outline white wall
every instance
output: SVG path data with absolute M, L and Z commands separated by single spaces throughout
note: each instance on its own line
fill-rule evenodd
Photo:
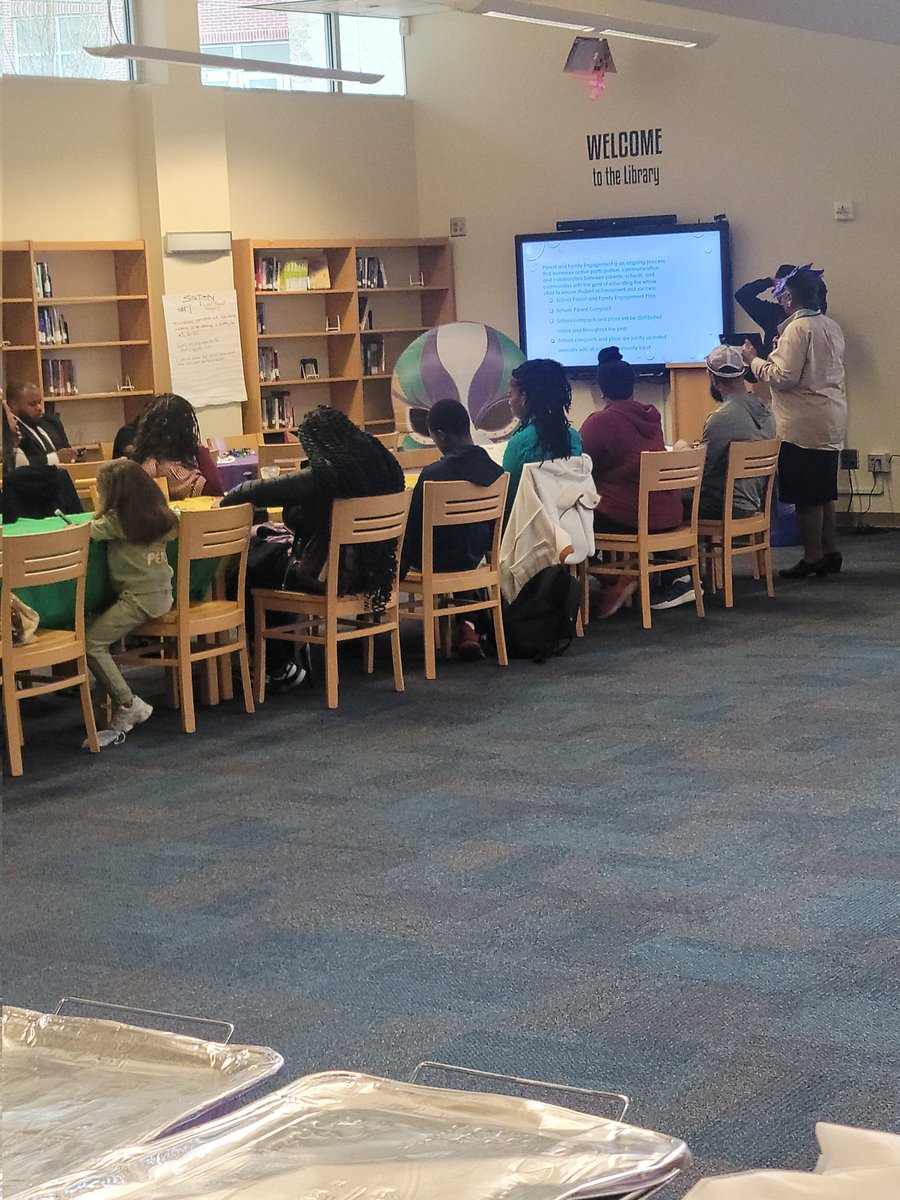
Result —
M 733 228 L 735 280 L 739 282 L 770 273 L 781 261 L 814 262 L 827 268 L 831 314 L 845 327 L 851 416 L 848 446 L 900 452 L 900 408 L 896 400 L 900 361 L 894 281 L 899 269 L 900 164 L 894 131 L 900 126 L 900 49 L 697 13 L 694 23 L 719 35 L 712 48 L 690 51 L 611 39 L 618 74 L 608 77 L 605 97 L 593 102 L 584 84 L 561 74 L 573 34 L 460 13 L 415 20 L 408 44 L 408 79 L 415 102 L 420 221 L 432 231 L 446 230 L 450 216 L 466 216 L 469 236 L 454 243 L 459 316 L 486 321 L 516 337 L 514 233 L 552 230 L 558 219 L 676 212 L 687 223 L 725 211 Z M 584 140 L 590 132 L 662 126 L 661 185 L 595 188 Z M 670 24 L 690 17 L 659 5 L 609 1 L 603 11 Z M 833 219 L 833 203 L 848 199 L 856 201 L 857 221 L 840 225 Z

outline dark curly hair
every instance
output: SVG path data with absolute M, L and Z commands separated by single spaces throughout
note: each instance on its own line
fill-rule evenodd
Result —
M 175 394 L 167 393 L 155 397 L 149 404 L 140 421 L 131 457 L 136 462 L 143 463 L 150 459 L 174 461 L 190 467 L 197 467 L 197 450 L 200 444 L 199 426 L 194 408 L 185 398 Z
M 570 423 L 567 416 L 572 400 L 571 388 L 563 367 L 558 361 L 547 359 L 526 360 L 512 371 L 512 378 L 525 400 L 525 404 L 522 422 L 523 426 L 533 426 L 536 431 L 543 461 L 571 457 Z
M 629 399 L 633 396 L 635 385 L 635 373 L 633 367 L 623 359 L 618 347 L 612 346 L 601 349 L 598 354 L 597 383 L 604 397 L 612 401 Z
M 402 469 L 394 455 L 373 436 L 363 431 L 338 410 L 322 405 L 305 416 L 299 431 L 299 437 L 309 460 L 309 467 L 315 479 L 321 513 L 327 512 L 329 520 L 332 501 L 337 499 L 402 493 L 406 488 Z M 365 543 L 353 548 L 352 560 L 342 564 L 341 591 L 363 593 L 372 612 L 377 615 L 383 612 L 390 596 L 397 568 L 397 543 Z

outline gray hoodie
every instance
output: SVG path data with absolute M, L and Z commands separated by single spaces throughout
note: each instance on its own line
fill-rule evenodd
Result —
M 734 441 L 751 441 L 775 438 L 775 419 L 771 407 L 751 391 L 729 396 L 708 418 L 701 441 L 708 446 L 701 491 L 700 518 L 721 520 L 730 444 Z M 733 516 L 747 516 L 758 512 L 763 507 L 767 479 L 761 478 L 736 481 L 734 492 Z

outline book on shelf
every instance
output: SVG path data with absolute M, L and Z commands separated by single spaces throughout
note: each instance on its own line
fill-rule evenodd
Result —
M 385 360 L 384 339 L 380 336 L 365 338 L 362 346 L 364 374 L 369 375 L 383 374 L 385 370 Z
M 309 282 L 309 261 L 305 260 L 289 260 L 284 263 L 277 277 L 278 290 L 295 292 L 308 290 Z
M 257 330 L 258 334 L 265 334 L 266 330 L 266 326 L 265 307 L 264 303 L 257 303 L 256 308 L 256 312 Z
M 373 315 L 370 300 L 365 296 L 358 297 L 359 317 L 359 328 L 362 330 L 371 330 L 373 327 Z
M 261 256 L 256 263 L 255 275 L 257 291 L 273 291 L 278 290 L 278 281 L 281 264 L 277 258 L 269 256 Z
M 260 383 L 276 382 L 280 379 L 278 359 L 278 351 L 271 347 L 258 347 L 258 365 Z
M 34 266 L 35 288 L 37 295 L 43 298 L 52 298 L 52 282 L 49 270 L 49 266 L 47 262 L 39 261 L 35 261 L 33 265 Z
M 327 260 L 323 257 L 310 258 L 308 265 L 308 286 L 310 290 L 326 290 L 331 288 L 331 278 Z
M 286 390 L 274 390 L 263 399 L 263 422 L 265 430 L 284 429 L 292 429 L 294 425 L 294 415 L 293 408 L 290 402 L 290 393 Z
M 51 307 L 38 307 L 38 336 L 40 345 L 69 345 L 70 339 L 68 327 L 64 317 L 58 309 Z
M 386 273 L 383 261 L 379 256 L 357 256 L 357 287 L 366 290 L 380 289 L 388 286 Z
M 42 364 L 42 378 L 44 394 L 48 396 L 69 396 L 78 394 L 77 379 L 74 361 L 70 359 L 43 359 Z

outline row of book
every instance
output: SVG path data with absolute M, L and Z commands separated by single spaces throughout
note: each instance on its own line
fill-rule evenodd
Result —
M 331 288 L 331 279 L 327 261 L 323 258 L 281 260 L 273 256 L 261 256 L 256 260 L 255 277 L 257 291 L 296 292 L 311 290 L 326 290 Z
M 293 429 L 295 425 L 294 409 L 290 401 L 290 393 L 286 391 L 273 391 L 263 398 L 263 425 L 266 430 L 279 429 Z
M 78 394 L 76 371 L 74 360 L 68 359 L 43 359 L 42 364 L 42 374 L 44 394 L 50 396 L 65 396 Z
M 258 347 L 258 365 L 260 382 L 276 382 L 280 379 L 278 353 L 276 349 L 269 347 Z
M 58 309 L 50 307 L 40 307 L 38 311 L 38 336 L 40 345 L 65 345 L 70 343 L 70 339 L 68 327 L 64 317 Z
M 358 256 L 356 262 L 357 288 L 370 290 L 386 288 L 388 284 L 383 260 L 377 256 Z
M 33 263 L 34 268 L 35 290 L 37 295 L 43 298 L 52 298 L 53 293 L 52 288 L 52 282 L 48 263 L 39 261 Z

